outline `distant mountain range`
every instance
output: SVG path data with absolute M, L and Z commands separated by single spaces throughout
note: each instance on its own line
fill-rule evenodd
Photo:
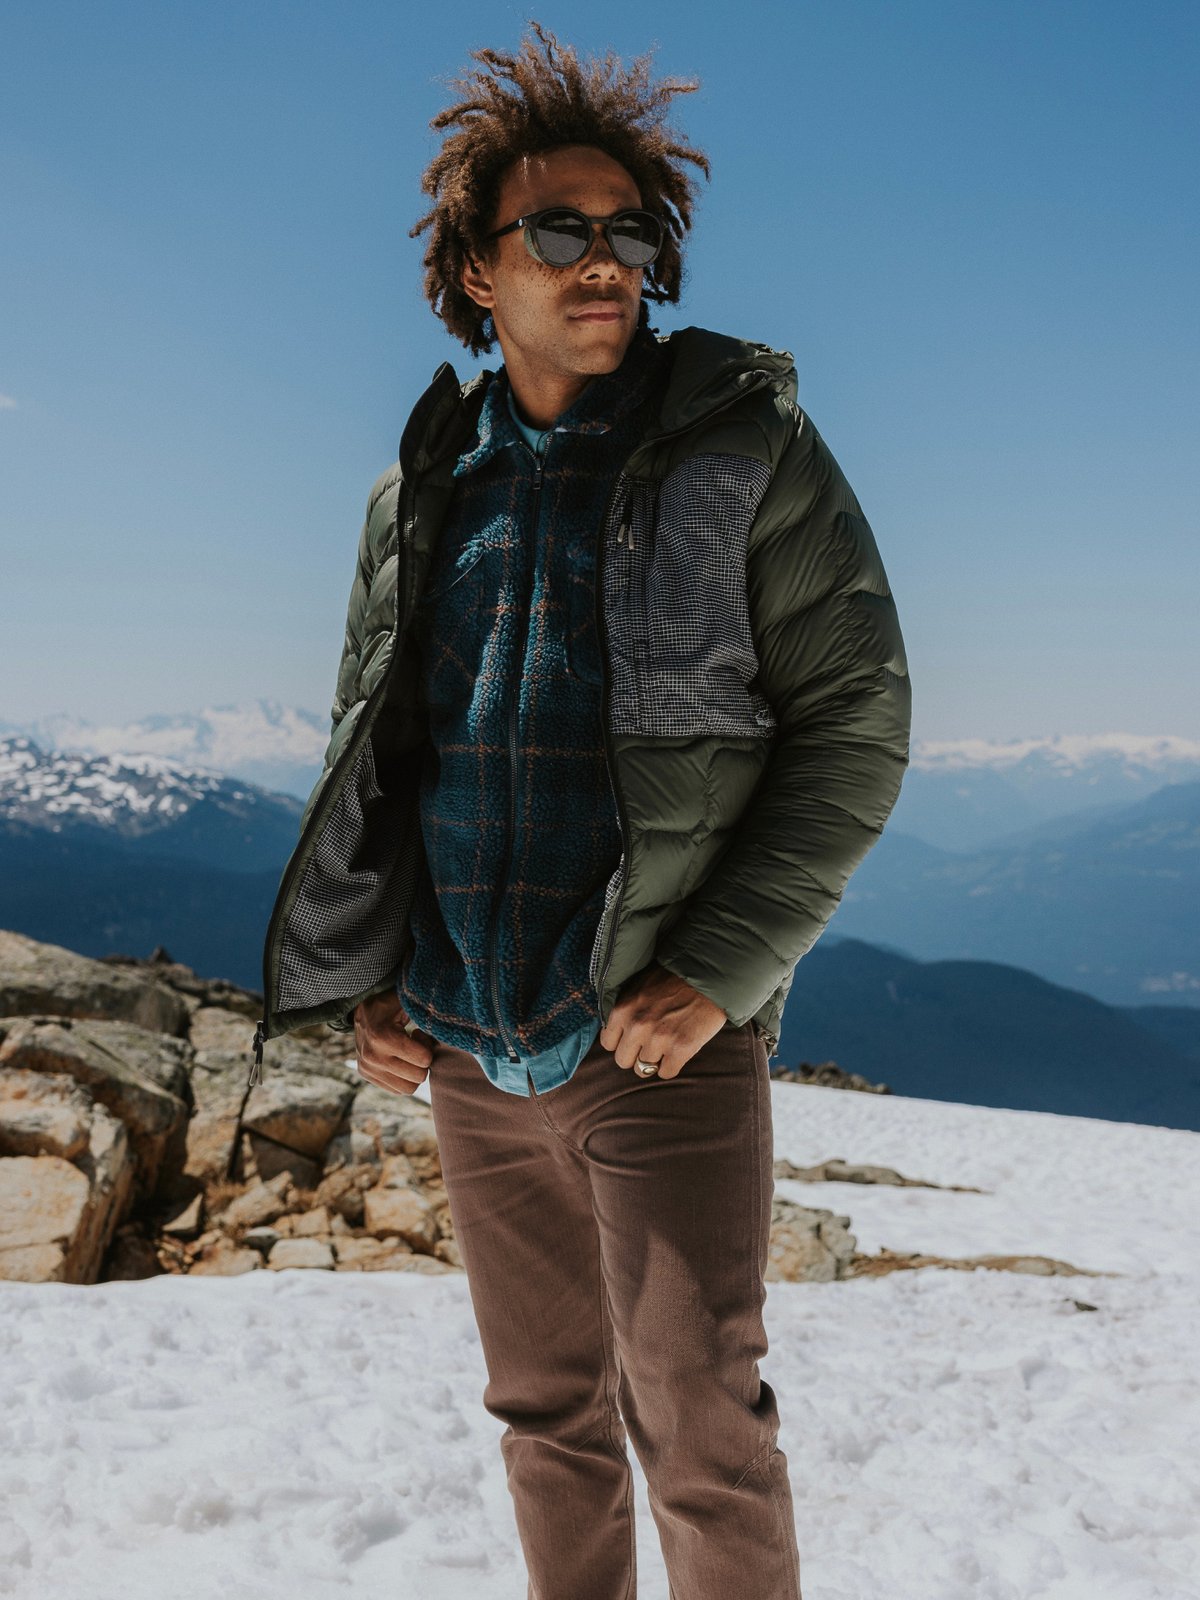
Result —
M 1056 736 L 1005 742 L 980 740 L 914 741 L 910 766 L 888 827 L 950 851 L 975 852 L 1019 830 L 1095 807 L 1130 805 L 1165 785 L 1200 781 L 1200 739 L 1109 733 L 1089 736 Z
M 940 849 L 890 826 L 852 879 L 826 937 L 800 962 L 786 1014 L 780 1059 L 832 1060 L 907 1093 L 986 1104 L 1063 1111 L 1200 1128 L 1200 918 L 1200 781 L 1166 784 L 1132 803 L 1099 805 L 1020 830 L 972 854 Z M 158 754 L 94 755 L 47 751 L 23 736 L 0 739 L 0 925 L 92 955 L 147 955 L 159 944 L 201 973 L 261 989 L 262 940 L 283 867 L 297 837 L 302 800 Z
M 260 988 L 262 939 L 282 870 L 297 837 L 302 802 L 216 773 L 202 772 L 158 755 L 90 756 L 46 753 L 24 737 L 0 739 L 0 925 L 95 956 L 117 952 L 145 957 L 160 943 L 199 972 Z
M 1200 781 L 1200 740 L 1171 735 L 1147 736 L 1116 732 L 1084 736 L 1058 735 L 1005 742 L 970 739 L 951 741 L 914 740 L 910 768 L 888 827 L 948 850 L 973 852 L 1017 830 L 1094 806 L 1131 804 L 1166 784 Z M 0 737 L 24 735 L 47 752 L 77 751 L 94 755 L 157 755 L 196 769 L 214 771 L 305 800 L 316 780 L 329 732 L 329 717 L 266 699 L 181 714 L 156 716 L 122 724 L 94 725 L 61 714 L 22 724 L 0 722 Z
M 904 1095 L 989 1106 L 1099 1117 L 1200 1130 L 1200 1011 L 1173 1007 L 1110 1007 L 1079 991 L 1057 986 L 1014 966 L 978 961 L 917 962 L 894 950 L 827 934 L 799 964 L 787 1004 L 778 1053 L 784 1065 L 832 1061 Z
M 1114 1004 L 1166 1002 L 1200 1007 L 1200 782 L 1169 784 L 1132 804 L 1094 808 L 1020 831 L 970 855 L 942 850 L 889 826 L 849 883 L 832 925 L 834 933 L 898 947 L 917 959 L 993 960 L 1015 964 Z
M 330 717 L 262 699 L 241 704 L 206 708 L 198 712 L 158 715 L 120 724 L 93 724 L 62 714 L 24 723 L 0 722 L 0 741 L 24 736 L 46 753 L 117 757 L 127 765 L 134 756 L 160 757 L 188 770 L 238 778 L 264 789 L 306 799 L 316 780 L 330 732 Z

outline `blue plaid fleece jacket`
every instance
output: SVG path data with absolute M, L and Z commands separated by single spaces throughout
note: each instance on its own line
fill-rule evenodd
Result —
M 422 676 L 431 733 L 419 796 L 428 872 L 411 911 L 414 950 L 396 988 L 409 1017 L 440 1040 L 479 1055 L 529 1057 L 555 1046 L 599 1017 L 587 969 L 607 884 L 620 859 L 621 837 L 606 765 L 601 698 L 601 660 L 595 620 L 595 559 L 599 529 L 613 483 L 661 402 L 666 363 L 654 337 L 639 329 L 618 370 L 592 379 L 576 403 L 558 418 L 541 458 L 530 449 L 509 414 L 507 373 L 503 367 L 489 380 L 475 439 L 456 463 L 454 492 L 421 604 Z

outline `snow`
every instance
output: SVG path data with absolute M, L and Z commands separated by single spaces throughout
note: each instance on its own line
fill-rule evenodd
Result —
M 1200 1595 L 1200 1368 L 1195 1359 L 1199 1137 L 1183 1131 L 773 1083 L 776 1153 L 806 1167 L 833 1158 L 895 1166 L 908 1177 L 978 1187 L 983 1193 L 779 1180 L 780 1194 L 850 1216 L 861 1249 L 1047 1254 L 1111 1276 L 1061 1277 L 930 1268 L 828 1284 L 768 1284 L 765 1377 L 776 1390 L 793 1489 L 805 1600 L 1191 1600 Z M 498 1441 L 503 1427 L 482 1408 L 485 1373 L 464 1277 L 290 1271 L 226 1279 L 170 1277 L 93 1286 L 0 1286 L 0 1595 L 68 1600 L 328 1600 L 517 1600 L 526 1585 Z M 640 1599 L 666 1600 L 667 1585 L 640 1466 L 635 1458 Z

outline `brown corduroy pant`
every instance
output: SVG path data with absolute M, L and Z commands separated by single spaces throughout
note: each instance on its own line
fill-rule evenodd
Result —
M 507 1426 L 500 1443 L 529 1581 L 526 1600 L 632 1600 L 636 1593 L 634 1498 L 626 1428 L 643 1471 L 674 1600 L 801 1600 L 799 1560 L 786 1458 L 776 1445 L 779 1417 L 775 1393 L 758 1373 L 768 1345 L 762 1316 L 773 1182 L 773 1147 L 767 1050 L 752 1023 L 725 1026 L 670 1080 L 623 1070 L 597 1040 L 568 1083 L 527 1099 L 494 1087 L 473 1055 L 438 1042 L 427 1081 L 447 1192 L 487 1367 L 484 1407 Z

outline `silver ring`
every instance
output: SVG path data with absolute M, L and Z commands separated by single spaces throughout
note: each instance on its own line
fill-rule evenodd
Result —
M 652 1075 L 658 1071 L 659 1063 L 649 1063 L 639 1059 L 636 1063 L 637 1070 L 645 1075 Z

